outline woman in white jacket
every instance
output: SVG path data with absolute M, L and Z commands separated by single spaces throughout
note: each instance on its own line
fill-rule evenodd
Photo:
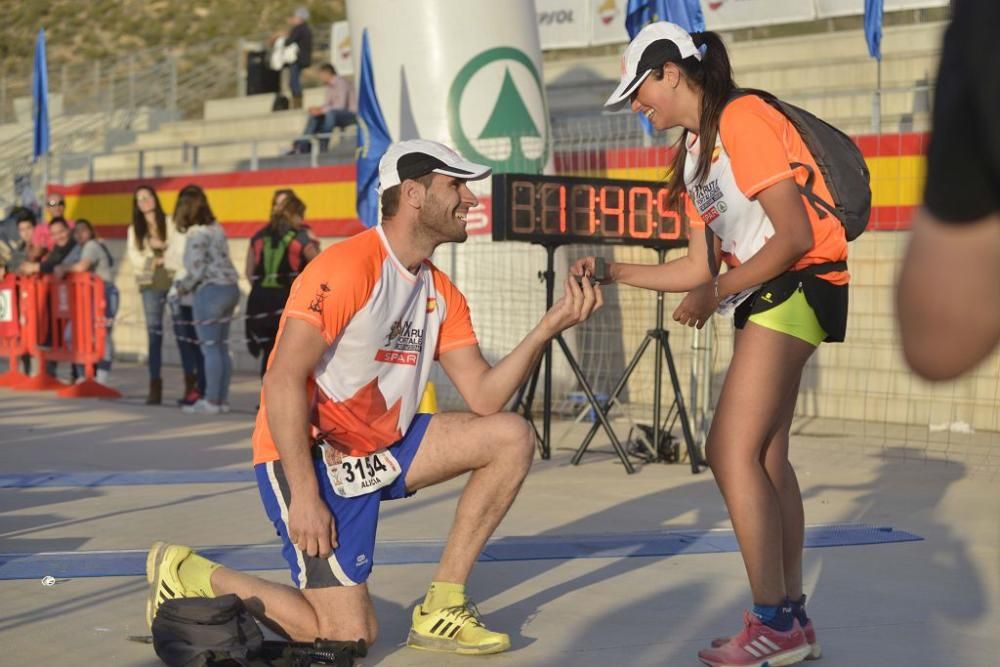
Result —
M 167 303 L 167 294 L 177 274 L 183 271 L 184 236 L 180 234 L 165 213 L 154 188 L 149 185 L 141 185 L 134 191 L 132 223 L 127 233 L 127 256 L 140 291 L 147 328 L 149 387 L 146 404 L 158 404 L 162 402 L 162 385 L 161 372 L 164 311 Z M 186 397 L 195 386 L 200 354 L 196 341 L 179 341 L 178 346 L 185 371 Z

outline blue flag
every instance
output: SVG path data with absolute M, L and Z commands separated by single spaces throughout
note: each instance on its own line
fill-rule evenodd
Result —
M 33 115 L 34 130 L 33 155 L 34 161 L 48 153 L 50 146 L 50 133 L 48 113 L 47 74 L 45 37 L 44 27 L 38 31 L 34 56 L 34 63 L 32 81 Z
M 358 147 L 356 169 L 356 198 L 358 217 L 366 228 L 374 227 L 378 221 L 379 197 L 378 193 L 379 173 L 379 161 L 392 142 L 376 93 L 367 30 L 363 30 L 359 78 L 358 115 Z
M 883 8 L 884 0 L 865 0 L 864 30 L 870 56 L 877 60 L 881 60 L 881 46 L 883 15 Z
M 705 28 L 704 18 L 699 0 L 629 0 L 627 5 L 625 23 L 630 40 L 647 24 L 657 21 L 668 21 L 676 24 L 690 32 L 703 32 Z
M 651 23 L 659 21 L 668 21 L 676 24 L 689 32 L 703 32 L 705 28 L 704 18 L 699 0 L 628 0 L 625 19 L 625 25 L 630 39 L 634 38 L 642 28 Z M 645 116 L 640 114 L 639 119 L 647 135 L 652 135 L 653 129 L 649 121 Z

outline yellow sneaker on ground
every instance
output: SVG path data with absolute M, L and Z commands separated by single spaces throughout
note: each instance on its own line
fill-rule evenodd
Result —
M 478 610 L 473 602 L 467 600 L 464 605 L 448 607 L 425 613 L 422 605 L 418 604 L 414 610 L 412 618 L 412 626 L 407 639 L 407 646 L 418 649 L 469 655 L 484 655 L 502 652 L 510 648 L 510 637 L 506 634 L 488 630 L 481 621 Z
M 188 597 L 178 574 L 179 564 L 193 552 L 189 547 L 169 544 L 162 542 L 155 542 L 148 553 L 146 563 L 146 576 L 150 586 L 146 609 L 146 615 L 147 625 L 151 628 L 153 619 L 160 604 L 169 599 Z

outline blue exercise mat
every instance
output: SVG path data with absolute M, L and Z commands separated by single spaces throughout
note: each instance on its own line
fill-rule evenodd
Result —
M 49 472 L 6 474 L 0 474 L 0 488 L 78 487 L 184 484 L 256 482 L 254 471 L 249 467 L 238 469 L 161 471 L 95 472 Z
M 614 534 L 524 536 L 503 537 L 491 540 L 480 557 L 479 562 L 591 558 L 654 557 L 697 554 L 737 552 L 738 546 L 734 533 L 728 529 L 702 531 L 662 531 Z M 144 575 L 146 550 L 118 550 L 9 554 L 0 554 L 0 580 L 41 578 L 47 576 L 58 578 Z M 921 536 L 887 527 L 859 524 L 839 524 L 807 527 L 805 539 L 806 548 L 867 545 L 918 541 L 924 540 Z M 226 566 L 245 571 L 287 569 L 278 544 L 198 548 L 199 553 Z M 395 565 L 439 562 L 445 540 L 399 540 L 377 542 L 374 560 L 379 565 Z

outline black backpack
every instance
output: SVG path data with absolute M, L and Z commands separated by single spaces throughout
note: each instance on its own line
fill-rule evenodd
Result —
M 785 102 L 765 91 L 754 89 L 735 89 L 729 101 L 748 95 L 758 96 L 785 116 L 799 133 L 813 157 L 834 200 L 830 202 L 824 201 L 813 190 L 815 175 L 810 166 L 799 163 L 789 163 L 792 168 L 805 168 L 808 173 L 807 182 L 799 189 L 822 219 L 828 214 L 834 215 L 844 226 L 847 240 L 852 241 L 862 234 L 868 225 L 871 208 L 870 174 L 861 151 L 845 133 L 805 110 Z
M 315 665 L 354 666 L 354 657 L 363 657 L 368 653 L 364 641 L 342 642 L 317 640 L 313 643 L 265 641 L 258 625 L 237 596 L 231 594 L 214 598 L 182 598 L 167 600 L 158 609 L 152 625 L 152 641 L 156 654 L 169 667 L 309 667 Z

